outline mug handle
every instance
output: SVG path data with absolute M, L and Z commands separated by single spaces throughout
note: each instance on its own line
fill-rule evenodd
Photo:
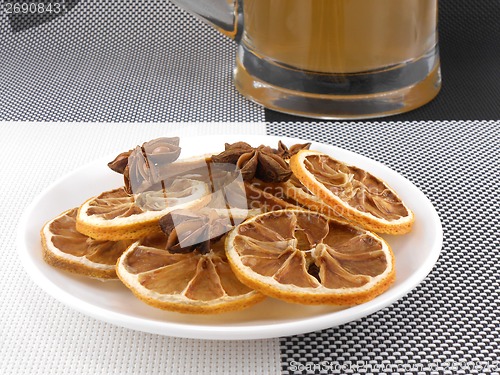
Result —
M 172 2 L 212 26 L 217 30 L 228 37 L 236 41 L 240 40 L 242 32 L 243 16 L 243 0 L 172 0 Z

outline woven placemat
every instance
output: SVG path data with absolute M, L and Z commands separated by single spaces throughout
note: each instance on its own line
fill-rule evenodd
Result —
M 244 99 L 234 88 L 231 77 L 236 49 L 235 43 L 167 1 L 159 2 L 136 0 L 126 2 L 86 0 L 55 0 L 51 2 L 64 4 L 64 11 L 58 14 L 9 14 L 0 11 L 0 120 L 69 121 L 261 121 L 304 121 L 298 118 L 264 109 Z M 500 47 L 500 1 L 439 0 L 439 29 L 442 64 L 443 88 L 438 97 L 426 106 L 406 114 L 391 117 L 388 121 L 443 120 L 500 120 L 500 107 L 497 103 L 500 92 Z M 3 9 L 8 4 L 13 1 L 3 1 Z
M 284 374 L 411 373 L 468 374 L 499 373 L 499 282 L 498 265 L 500 261 L 498 204 L 499 158 L 499 122 L 452 121 L 446 122 L 342 123 L 274 123 L 268 125 L 268 133 L 303 138 L 326 143 L 353 151 L 383 163 L 402 174 L 422 190 L 435 206 L 442 221 L 444 233 L 444 243 L 441 255 L 432 272 L 421 284 L 404 298 L 379 312 L 340 327 L 281 339 L 282 370 Z
M 59 14 L 26 14 L 8 15 L 1 10 L 8 2 L 0 5 L 0 120 L 133 122 L 190 121 L 260 121 L 264 119 L 264 110 L 241 96 L 232 85 L 232 75 L 236 46 L 232 41 L 167 1 L 112 1 L 80 0 L 67 2 L 66 11 Z

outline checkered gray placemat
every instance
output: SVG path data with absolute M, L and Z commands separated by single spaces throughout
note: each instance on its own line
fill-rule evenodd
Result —
M 232 71 L 234 63 L 236 44 L 213 29 L 167 1 L 104 1 L 90 0 L 54 1 L 67 4 L 66 11 L 49 18 L 34 14 L 8 14 L 4 11 L 7 1 L 0 3 L 0 120 L 133 122 L 194 121 L 264 121 L 264 109 L 241 97 L 232 84 Z
M 500 370 L 499 353 L 499 279 L 500 247 L 498 205 L 500 158 L 499 122 L 469 122 L 332 123 L 274 123 L 268 125 L 268 134 L 304 138 L 345 148 L 384 163 L 412 181 L 429 197 L 439 213 L 444 228 L 444 243 L 441 255 L 434 269 L 421 285 L 395 304 L 363 319 L 336 328 L 280 339 L 283 374 L 415 373 L 456 374 L 498 374 Z

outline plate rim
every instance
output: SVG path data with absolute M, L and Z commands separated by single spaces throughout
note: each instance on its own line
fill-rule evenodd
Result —
M 85 315 L 108 323 L 143 332 L 183 338 L 217 340 L 239 340 L 276 338 L 306 333 L 334 327 L 358 320 L 391 305 L 405 296 L 420 284 L 431 271 L 439 258 L 443 243 L 443 230 L 440 218 L 433 204 L 420 189 L 404 176 L 380 162 L 355 152 L 325 143 L 299 138 L 282 136 L 229 134 L 227 135 L 193 136 L 182 138 L 190 140 L 212 138 L 220 140 L 223 136 L 225 141 L 232 139 L 243 139 L 250 143 L 257 140 L 276 141 L 281 140 L 288 144 L 310 142 L 332 150 L 336 150 L 361 160 L 365 163 L 382 169 L 411 185 L 420 194 L 419 201 L 423 200 L 431 210 L 436 223 L 436 237 L 427 257 L 419 268 L 398 285 L 391 287 L 390 292 L 391 298 L 387 298 L 387 292 L 366 303 L 350 307 L 339 311 L 282 323 L 230 326 L 194 324 L 187 324 L 165 321 L 153 321 L 148 318 L 131 316 L 102 307 L 76 297 L 46 277 L 30 255 L 27 240 L 28 219 L 49 192 L 66 180 L 104 159 L 104 157 L 94 159 L 61 176 L 38 193 L 30 204 L 26 206 L 17 225 L 16 242 L 16 249 L 24 269 L 33 282 L 52 297 L 67 306 Z M 333 323 L 327 318 L 335 315 Z

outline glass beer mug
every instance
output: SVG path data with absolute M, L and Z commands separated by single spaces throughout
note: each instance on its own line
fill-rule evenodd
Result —
M 208 22 L 225 34 L 238 42 L 234 82 L 238 90 L 249 99 L 273 110 L 301 116 L 329 119 L 355 119 L 381 117 L 409 111 L 425 104 L 436 96 L 441 86 L 437 28 L 437 0 L 172 0 L 177 4 Z

